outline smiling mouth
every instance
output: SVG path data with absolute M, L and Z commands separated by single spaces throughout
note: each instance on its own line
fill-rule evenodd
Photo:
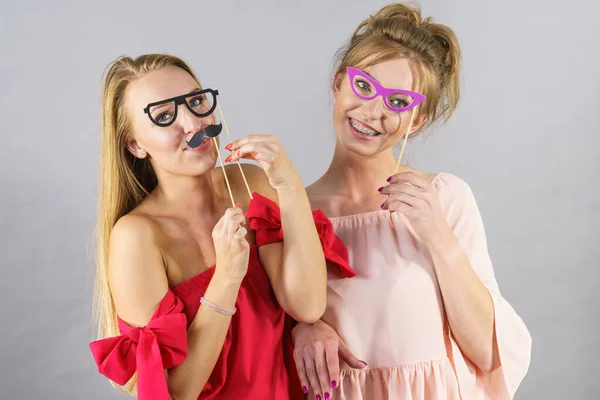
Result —
M 373 137 L 381 135 L 381 133 L 372 129 L 367 127 L 361 123 L 351 118 L 349 118 L 350 125 L 360 134 L 366 136 Z

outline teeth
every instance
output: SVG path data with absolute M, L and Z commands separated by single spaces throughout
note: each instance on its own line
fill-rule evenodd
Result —
M 354 120 L 350 119 L 350 122 L 353 127 L 362 134 L 368 136 L 376 136 L 379 134 L 378 132 L 368 128 L 356 123 Z

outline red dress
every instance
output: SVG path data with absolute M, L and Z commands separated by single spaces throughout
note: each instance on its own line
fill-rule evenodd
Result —
M 282 240 L 279 208 L 274 202 L 254 192 L 248 211 L 249 227 L 256 231 L 256 245 L 251 245 L 248 272 L 241 285 L 236 303 L 237 312 L 233 316 L 222 350 L 211 375 L 198 399 L 251 399 L 272 398 L 298 400 L 305 399 L 296 372 L 292 353 L 291 338 L 292 319 L 281 309 L 258 257 L 258 246 Z M 187 354 L 187 343 L 186 332 L 200 306 L 200 300 L 209 284 L 215 270 L 215 266 L 170 289 L 165 296 L 148 325 L 141 328 L 133 328 L 119 319 L 120 336 L 100 340 L 90 343 L 91 350 L 101 373 L 118 384 L 124 385 L 137 370 L 138 376 L 138 396 L 139 400 L 156 399 L 170 399 L 163 371 L 183 362 Z M 355 275 L 348 263 L 348 253 L 342 242 L 335 236 L 330 222 L 321 210 L 312 212 L 327 259 L 338 268 L 343 276 L 350 277 Z

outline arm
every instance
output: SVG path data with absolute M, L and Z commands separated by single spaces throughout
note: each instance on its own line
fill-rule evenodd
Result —
M 259 253 L 265 269 L 270 278 L 279 302 L 284 310 L 294 319 L 301 322 L 312 323 L 318 320 L 325 311 L 326 303 L 326 281 L 327 277 L 325 259 L 321 243 L 318 237 L 309 202 L 303 187 L 299 181 L 300 185 L 276 191 L 281 211 L 281 221 L 284 241 L 265 245 L 259 248 Z
M 456 340 L 462 352 L 483 372 L 489 372 L 498 367 L 498 357 L 494 334 L 494 309 L 490 294 L 475 272 L 455 235 L 450 230 L 444 233 L 440 233 L 439 237 L 428 244 L 442 295 L 446 312 L 452 333 Z
M 382 195 L 390 195 L 382 207 L 402 214 L 407 218 L 414 230 L 417 239 L 424 243 L 430 253 L 441 292 L 445 309 L 452 333 L 461 350 L 481 371 L 489 372 L 498 366 L 497 346 L 494 335 L 494 306 L 489 292 L 471 263 L 464 249 L 487 255 L 487 248 L 482 225 L 473 200 L 469 201 L 469 191 L 465 184 L 455 186 L 445 202 L 451 203 L 450 212 L 442 210 L 438 191 L 429 181 L 411 172 L 394 175 L 390 180 L 390 184 L 381 190 Z M 479 268 L 490 268 L 486 275 L 492 274 L 491 263 L 484 260 L 478 260 Z
M 483 388 L 489 398 L 512 398 L 527 372 L 531 356 L 531 337 L 524 322 L 502 295 L 495 277 L 493 265 L 489 254 L 484 226 L 475 198 L 469 186 L 459 178 L 449 175 L 443 175 L 438 181 L 440 197 L 452 236 L 439 236 L 437 249 L 430 246 L 433 258 L 439 258 L 435 267 L 443 296 L 455 349 L 453 359 L 457 366 L 459 379 L 469 379 L 465 374 L 464 365 L 459 353 L 466 359 L 468 358 L 481 373 L 477 373 L 477 385 Z M 481 319 L 471 327 L 467 314 L 482 316 L 481 311 L 487 314 L 491 302 L 493 321 Z M 461 313 L 459 301 L 468 301 L 472 299 Z M 487 297 L 481 292 L 474 295 L 474 291 L 484 287 Z M 447 251 L 446 256 L 439 256 L 439 251 Z M 449 275 L 453 273 L 457 274 L 456 279 Z M 458 252 L 452 254 L 452 248 Z
M 232 147 L 233 155 L 238 154 L 235 149 L 243 156 L 247 154 L 261 163 L 263 170 L 255 166 L 244 164 L 244 170 L 252 181 L 253 188 L 272 200 L 279 203 L 284 241 L 264 245 L 259 248 L 259 255 L 280 305 L 291 317 L 298 321 L 310 323 L 317 321 L 324 312 L 326 305 L 326 285 L 327 277 L 325 257 L 317 232 L 307 195 L 301 180 L 288 157 L 275 137 L 264 135 L 254 135 L 235 141 Z
M 209 378 L 221 352 L 232 317 L 219 313 L 208 307 L 201 306 L 188 330 L 188 356 L 184 362 L 168 371 L 168 383 L 172 397 L 174 400 L 187 399 L 193 400 L 197 399 Z M 204 297 L 213 303 L 227 309 L 232 309 L 236 301 L 240 284 L 223 276 L 218 276 L 216 272 L 207 289 Z
M 117 313 L 124 321 L 133 326 L 146 326 L 168 289 L 168 283 L 160 247 L 161 229 L 152 221 L 140 216 L 124 216 L 115 226 L 111 235 L 108 276 L 111 292 Z M 188 355 L 183 363 L 169 370 L 167 376 L 167 383 L 172 399 L 196 399 L 210 376 L 220 353 L 232 317 L 215 312 L 210 308 L 201 306 L 188 330 Z M 231 274 L 228 265 L 217 269 L 204 297 L 224 308 L 233 308 L 241 281 L 239 275 Z M 226 259 L 217 261 L 222 266 L 230 260 Z

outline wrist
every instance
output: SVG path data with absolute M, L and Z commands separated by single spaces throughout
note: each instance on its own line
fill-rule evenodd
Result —
M 223 271 L 218 265 L 215 268 L 215 272 L 211 281 L 215 283 L 220 289 L 227 290 L 238 290 L 245 276 L 233 276 Z
M 275 189 L 279 197 L 287 195 L 291 195 L 294 196 L 301 192 L 305 190 L 302 180 L 298 177 L 289 180 L 289 181 L 276 185 Z
M 427 242 L 427 246 L 434 259 L 443 259 L 448 262 L 450 262 L 460 256 L 462 249 L 457 239 L 452 231 L 449 229 L 440 229 L 433 235 L 430 238 Z

